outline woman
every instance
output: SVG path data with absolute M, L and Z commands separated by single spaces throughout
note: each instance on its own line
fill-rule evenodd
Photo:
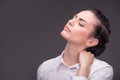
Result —
M 55 58 L 48 60 L 41 64 L 39 68 L 38 67 L 37 79 L 40 80 L 112 80 L 113 74 L 113 68 L 107 63 L 96 58 L 98 56 L 105 50 L 106 43 L 109 42 L 110 29 L 109 29 L 110 27 L 108 19 L 98 10 L 96 9 L 90 9 L 92 10 L 88 10 L 82 11 L 76 14 L 73 18 L 68 21 L 61 33 L 61 35 L 66 41 L 67 39 L 67 43 L 61 55 Z

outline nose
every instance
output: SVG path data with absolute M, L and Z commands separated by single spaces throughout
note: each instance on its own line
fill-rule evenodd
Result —
M 72 19 L 71 18 L 68 22 L 68 23 L 70 26 L 74 26 L 74 20 Z

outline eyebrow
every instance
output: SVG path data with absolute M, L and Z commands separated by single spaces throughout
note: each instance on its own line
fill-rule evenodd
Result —
M 80 18 L 79 17 L 79 21 L 82 21 L 88 24 L 84 19 Z
M 80 18 L 79 17 L 79 21 L 82 21 L 88 24 L 84 19 Z M 77 17 L 77 14 L 73 15 L 76 17 Z

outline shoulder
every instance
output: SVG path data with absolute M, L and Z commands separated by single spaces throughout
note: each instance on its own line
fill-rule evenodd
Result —
M 45 61 L 39 66 L 38 71 L 40 73 L 48 72 L 53 70 L 54 69 L 59 65 L 60 57 L 60 56 L 53 58 Z
M 105 67 L 113 67 L 111 65 L 106 62 L 99 59 L 95 58 L 93 63 L 92 66 L 99 69 Z
M 113 73 L 113 67 L 109 64 L 106 62 L 99 59 L 95 58 L 93 64 L 91 66 L 91 74 L 97 72 L 101 71 L 101 74 L 103 70 L 103 74 L 106 70 L 107 72 L 105 73 L 110 73 L 108 72 Z
M 91 78 L 96 78 L 94 79 L 100 78 L 97 80 L 101 79 L 101 80 L 105 79 L 108 80 L 112 80 L 113 74 L 113 67 L 111 65 L 104 61 L 100 60 L 96 58 L 95 57 L 93 64 L 91 66 L 91 70 L 90 74 Z M 99 76 L 99 77 L 96 76 L 100 75 Z
M 55 66 L 59 63 L 60 59 L 60 56 L 57 56 L 57 57 L 44 61 L 41 65 L 45 67 L 46 65 L 46 67 L 49 66 L 50 67 L 51 66 Z

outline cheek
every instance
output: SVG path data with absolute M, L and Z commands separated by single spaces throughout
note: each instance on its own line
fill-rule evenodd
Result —
M 87 36 L 87 32 L 86 31 L 82 31 L 78 34 L 84 37 Z
M 88 35 L 88 31 L 78 31 L 75 33 L 76 37 L 77 37 L 81 39 L 86 39 Z
M 84 43 L 87 39 L 88 32 L 84 31 L 82 31 L 78 30 L 80 31 L 76 30 L 78 31 L 72 32 L 71 37 L 71 41 L 76 42 L 74 43 L 82 44 L 80 43 L 84 44 Z

